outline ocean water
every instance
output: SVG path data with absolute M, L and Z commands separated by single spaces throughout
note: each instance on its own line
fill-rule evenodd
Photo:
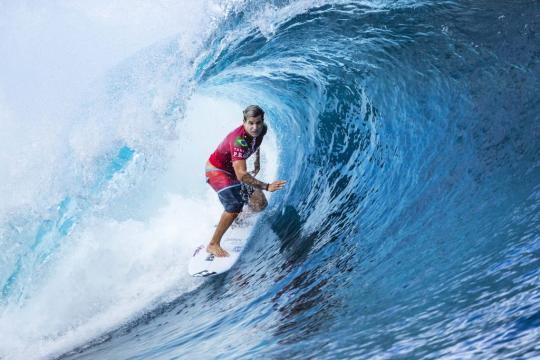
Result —
M 127 1 L 32 2 L 0 3 L 0 274 L 0 359 L 389 359 L 536 358 L 540 356 L 540 9 L 539 1 L 381 1 Z M 266 109 L 269 135 L 262 146 L 262 180 L 288 179 L 286 190 L 272 194 L 268 209 L 259 217 L 240 260 L 227 274 L 207 279 L 189 278 L 186 265 L 194 246 L 209 239 L 222 210 L 215 194 L 204 182 L 204 162 L 225 134 L 241 123 L 241 109 L 256 103 Z

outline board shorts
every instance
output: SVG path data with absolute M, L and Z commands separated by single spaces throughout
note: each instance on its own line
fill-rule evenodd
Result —
M 250 198 L 254 191 L 254 188 L 237 180 L 234 174 L 232 174 L 224 170 L 214 167 L 208 162 L 205 169 L 206 182 L 217 192 L 220 201 L 224 207 L 225 211 L 232 213 L 240 213 L 244 205 L 248 203 Z

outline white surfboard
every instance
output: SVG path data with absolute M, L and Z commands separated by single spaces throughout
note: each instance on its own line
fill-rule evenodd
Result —
M 191 276 L 200 277 L 205 277 L 220 274 L 226 272 L 235 264 L 244 248 L 251 227 L 247 227 L 245 223 L 243 226 L 236 226 L 228 230 L 225 234 L 220 243 L 221 247 L 229 253 L 229 257 L 217 257 L 205 251 L 208 244 L 201 244 L 197 247 L 195 249 L 188 265 L 188 272 Z

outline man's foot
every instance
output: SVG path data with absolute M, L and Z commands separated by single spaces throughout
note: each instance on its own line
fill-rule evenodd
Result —
M 214 254 L 217 257 L 228 257 L 229 255 L 229 253 L 223 249 L 220 245 L 213 245 L 211 244 L 207 246 L 207 252 Z

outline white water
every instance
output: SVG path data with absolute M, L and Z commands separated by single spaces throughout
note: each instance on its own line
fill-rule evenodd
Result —
M 149 309 L 196 287 L 201 281 L 187 276 L 186 264 L 194 246 L 209 239 L 222 209 L 215 194 L 204 182 L 204 162 L 225 134 L 240 124 L 241 110 L 245 106 L 207 94 L 193 95 L 172 125 L 159 122 L 164 105 L 184 85 L 187 97 L 192 90 L 182 83 L 192 70 L 188 65 L 179 68 L 176 79 L 153 78 L 143 68 L 138 75 L 153 82 L 140 81 L 111 112 L 103 104 L 103 81 L 107 71 L 137 51 L 165 38 L 176 37 L 187 59 L 196 56 L 204 38 L 228 8 L 214 2 L 160 2 L 159 6 L 149 6 L 144 2 L 117 1 L 80 3 L 57 1 L 46 5 L 33 1 L 17 4 L 3 4 L 0 18 L 0 148 L 0 220 L 0 279 L 3 283 L 13 271 L 16 258 L 22 258 L 22 277 L 17 279 L 19 295 L 6 298 L 0 304 L 0 357 L 27 359 L 46 357 L 64 352 L 124 323 Z M 84 196 L 91 204 L 82 208 L 76 226 L 60 242 L 58 249 L 37 249 L 53 253 L 43 262 L 32 251 L 33 238 L 25 238 L 19 230 L 46 219 L 66 196 Z M 103 169 L 102 160 L 114 155 L 123 143 L 135 151 L 134 159 L 95 194 L 90 188 Z M 270 133 L 262 147 L 263 179 L 272 180 L 277 168 L 277 148 L 275 139 Z M 150 98 L 151 108 L 139 101 L 141 93 Z M 161 90 L 148 95 L 146 87 Z
M 146 109 L 125 108 L 125 119 L 106 118 L 106 114 L 81 108 L 82 104 L 103 95 L 101 80 L 112 67 L 142 49 L 163 39 L 175 37 L 187 60 L 196 55 L 203 41 L 226 13 L 226 7 L 217 5 L 215 1 L 160 1 L 158 5 L 140 1 L 100 1 L 74 2 L 61 0 L 46 3 L 35 1 L 11 2 L 0 3 L 0 157 L 0 174 L 3 180 L 0 186 L 0 219 L 17 209 L 30 207 L 39 212 L 59 197 L 61 192 L 73 182 L 72 173 L 65 172 L 59 177 L 61 170 L 70 167 L 72 172 L 79 171 L 95 158 L 108 150 L 114 140 L 132 140 L 136 135 L 126 127 L 143 123 L 150 127 L 155 125 L 148 121 Z M 189 69 L 179 69 L 178 79 L 182 78 Z M 167 79 L 155 79 L 163 85 Z M 141 73 L 141 77 L 152 75 Z

